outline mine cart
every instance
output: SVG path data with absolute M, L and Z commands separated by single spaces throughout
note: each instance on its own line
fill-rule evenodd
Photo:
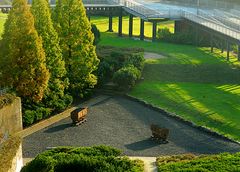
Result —
M 86 107 L 82 108 L 78 108 L 72 111 L 71 114 L 71 118 L 74 125 L 79 125 L 85 122 L 86 122 L 86 117 L 88 110 L 88 108 Z
M 169 142 L 167 140 L 169 133 L 169 129 L 165 128 L 162 128 L 157 125 L 152 124 L 150 128 L 151 128 L 152 134 L 152 138 L 160 141 L 164 143 L 165 143 Z

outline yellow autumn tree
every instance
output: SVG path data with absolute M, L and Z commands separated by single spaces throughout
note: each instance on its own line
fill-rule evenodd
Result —
M 1 86 L 7 87 L 13 90 L 19 96 L 24 100 L 35 102 L 39 102 L 43 97 L 45 91 L 47 87 L 49 78 L 49 73 L 46 67 L 45 58 L 45 54 L 42 45 L 42 41 L 34 27 L 34 19 L 26 0 L 14 0 L 12 4 L 12 8 L 9 14 L 4 27 L 4 31 L 1 43 L 0 60 Z

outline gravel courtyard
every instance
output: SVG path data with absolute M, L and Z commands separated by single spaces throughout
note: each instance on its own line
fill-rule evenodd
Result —
M 39 153 L 43 151 L 48 147 L 65 146 L 88 146 L 106 144 L 121 149 L 125 155 L 136 156 L 150 156 L 167 155 L 185 153 L 207 154 L 211 153 L 228 152 L 235 152 L 240 151 L 240 145 L 215 137 L 173 119 L 165 116 L 158 112 L 148 108 L 140 104 L 122 97 L 111 97 L 101 102 L 90 107 L 87 118 L 87 122 L 79 126 L 72 126 L 70 117 L 63 120 L 24 138 L 23 143 L 23 154 L 24 158 L 30 158 L 34 157 Z M 168 144 L 160 144 L 150 139 L 151 134 L 150 125 L 153 123 L 170 129 L 169 142 Z

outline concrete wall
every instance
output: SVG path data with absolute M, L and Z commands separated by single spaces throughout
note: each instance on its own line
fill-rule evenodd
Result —
M 14 158 L 12 162 L 12 168 L 7 171 L 9 172 L 20 172 L 22 167 L 23 167 L 23 163 L 22 152 L 22 144 L 21 144 L 17 152 L 16 151 L 16 156 Z
M 0 133 L 4 135 L 12 135 L 16 133 L 17 132 L 21 131 L 23 129 L 22 124 L 22 117 L 21 106 L 21 102 L 20 98 L 15 98 L 11 104 L 5 106 L 1 109 L 0 110 Z
M 11 104 L 5 106 L 1 109 L 0 110 L 0 134 L 4 135 L 3 136 L 3 139 L 0 138 L 0 144 L 10 136 L 15 134 L 23 129 L 22 124 L 22 119 L 21 102 L 20 98 L 15 98 Z M 15 156 L 12 161 L 12 168 L 7 172 L 20 172 L 21 169 L 23 165 L 22 152 L 22 144 L 20 144 L 19 148 L 17 151 Z

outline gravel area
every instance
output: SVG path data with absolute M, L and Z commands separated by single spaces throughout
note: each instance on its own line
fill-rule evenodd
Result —
M 30 135 L 24 138 L 23 143 L 23 154 L 24 158 L 34 157 L 39 153 L 47 149 L 47 147 L 66 146 L 86 146 L 99 145 L 103 144 L 112 146 L 123 150 L 123 154 L 131 156 L 153 156 L 179 154 L 184 153 L 207 154 L 223 152 L 240 152 L 240 145 L 225 140 L 208 134 L 169 117 L 165 116 L 160 113 L 128 99 L 120 97 L 112 97 L 90 107 L 87 118 L 87 122 L 79 126 L 72 126 L 70 117 L 62 120 L 48 127 Z M 170 129 L 169 143 L 165 144 L 160 144 L 150 139 L 151 134 L 150 125 L 153 123 Z
M 147 59 L 158 59 L 165 58 L 167 57 L 160 54 L 148 52 L 144 52 L 144 58 Z

